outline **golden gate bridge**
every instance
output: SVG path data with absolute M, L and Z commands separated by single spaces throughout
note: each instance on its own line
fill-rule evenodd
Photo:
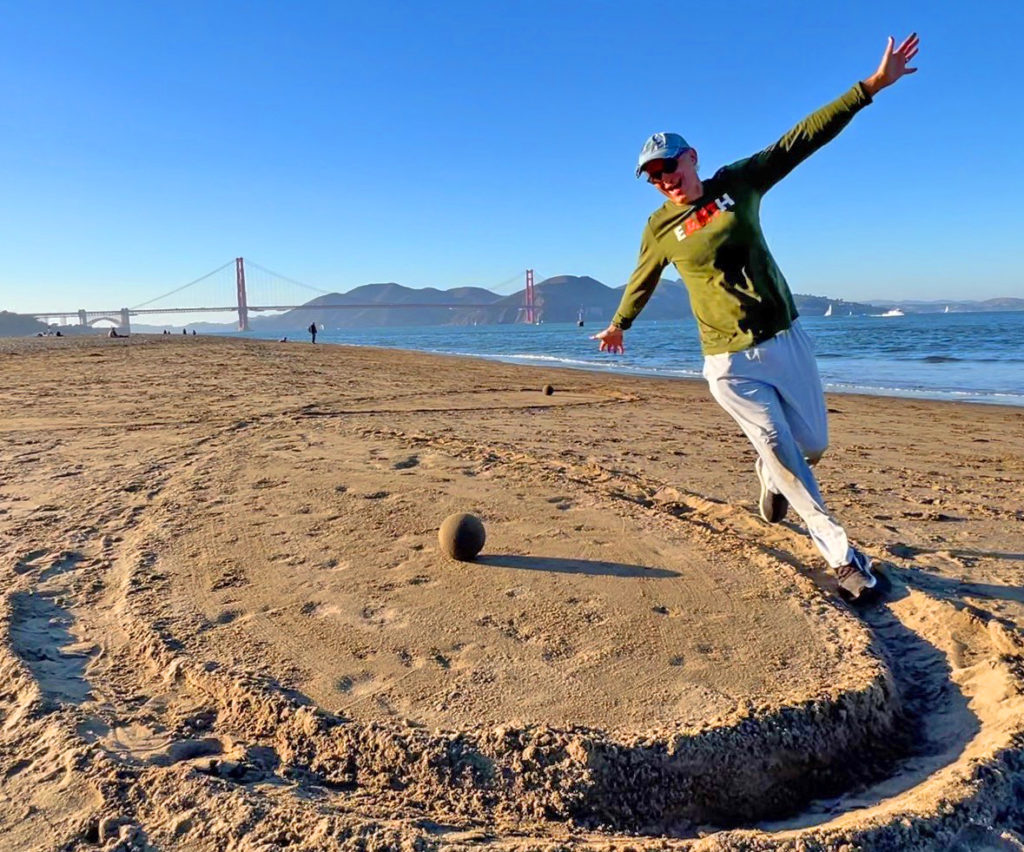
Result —
M 92 326 L 101 322 L 112 322 L 122 333 L 129 333 L 133 316 L 202 313 L 237 313 L 239 331 L 248 331 L 250 313 L 289 311 L 306 307 L 309 303 L 287 304 L 295 298 L 282 298 L 280 293 L 269 293 L 268 283 L 287 284 L 293 295 L 295 286 L 322 296 L 337 294 L 293 279 L 238 257 L 196 279 L 137 305 L 108 310 L 27 311 L 22 313 L 44 321 L 57 320 L 64 322 L 77 319 L 80 326 Z M 338 310 L 394 308 L 409 309 L 445 308 L 462 309 L 493 307 L 493 302 L 479 303 L 412 302 L 392 303 L 377 302 L 361 303 L 349 302 L 332 304 L 317 302 L 315 309 Z M 225 302 L 224 273 L 233 267 L 233 304 L 218 304 L 207 306 L 158 304 L 187 290 L 213 281 L 216 292 L 209 294 L 211 301 Z M 518 309 L 517 321 L 533 324 L 539 316 L 535 299 L 534 270 L 525 270 L 525 286 L 522 305 Z M 254 277 L 259 280 L 258 294 L 263 298 L 255 302 L 250 298 Z M 518 279 L 524 273 L 517 273 L 514 277 L 493 286 L 500 288 Z

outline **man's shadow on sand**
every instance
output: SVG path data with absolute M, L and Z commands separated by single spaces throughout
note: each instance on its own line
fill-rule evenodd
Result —
M 582 574 L 631 578 L 647 578 L 664 579 L 680 577 L 680 573 L 672 570 L 629 564 L 556 557 L 539 557 L 508 554 L 490 554 L 477 557 L 474 561 L 481 565 L 525 570 L 572 574 Z

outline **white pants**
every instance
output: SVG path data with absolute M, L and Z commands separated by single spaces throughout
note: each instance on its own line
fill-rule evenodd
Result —
M 716 400 L 734 418 L 755 448 L 762 462 L 764 475 L 771 490 L 783 495 L 805 524 L 813 541 L 831 568 L 850 562 L 850 546 L 844 529 L 827 511 L 809 464 L 818 461 L 828 445 L 827 414 L 823 389 L 814 356 L 813 345 L 797 320 L 791 328 L 756 346 L 740 352 L 705 356 L 703 373 Z

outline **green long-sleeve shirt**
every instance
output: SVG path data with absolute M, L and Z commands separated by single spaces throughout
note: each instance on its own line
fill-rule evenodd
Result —
M 761 197 L 797 165 L 837 135 L 872 98 L 860 82 L 836 100 L 808 116 L 774 144 L 749 158 L 725 166 L 703 183 L 703 195 L 691 205 L 679 206 L 669 200 L 651 216 L 644 230 L 638 264 L 625 289 L 613 323 L 627 330 L 650 298 L 666 266 L 673 262 L 689 291 L 692 310 L 698 322 L 703 353 L 708 355 L 745 350 L 790 327 L 798 315 L 789 287 L 769 251 L 760 225 L 759 212 Z

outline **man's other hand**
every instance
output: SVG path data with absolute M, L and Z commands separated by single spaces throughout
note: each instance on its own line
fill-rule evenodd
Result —
M 610 325 L 606 329 L 592 336 L 591 339 L 600 341 L 599 351 L 620 354 L 624 353 L 623 330 L 615 325 Z

